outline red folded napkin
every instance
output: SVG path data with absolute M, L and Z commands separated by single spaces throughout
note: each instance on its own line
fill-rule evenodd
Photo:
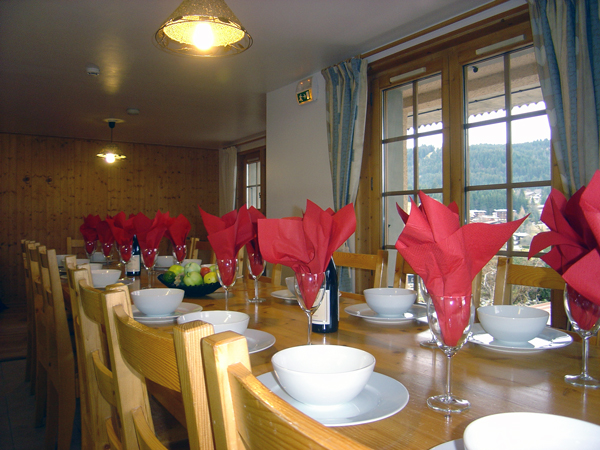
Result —
M 181 214 L 179 216 L 170 218 L 167 225 L 167 229 L 165 234 L 170 241 L 172 242 L 175 255 L 178 261 L 182 261 L 185 257 L 186 249 L 185 245 L 187 236 L 191 229 L 191 225 L 188 219 Z
M 110 226 L 106 220 L 99 222 L 97 226 L 98 238 L 101 244 L 103 254 L 107 257 L 110 255 L 115 239 Z M 112 217 L 107 216 L 107 220 Z
M 98 240 L 98 236 L 96 228 L 101 219 L 99 215 L 91 215 L 91 214 L 84 218 L 84 223 L 80 227 L 80 231 L 84 238 L 86 242 L 94 241 Z
M 133 225 L 138 242 L 142 251 L 148 249 L 157 249 L 166 231 L 169 218 L 169 214 L 167 213 L 163 214 L 158 210 L 153 220 L 151 219 L 141 212 L 133 217 Z
M 307 200 L 306 210 L 302 218 L 295 217 L 279 219 L 263 219 L 258 221 L 258 234 L 260 249 L 264 259 L 274 264 L 281 264 L 292 268 L 296 274 L 305 273 L 319 274 L 325 271 L 334 252 L 354 233 L 356 226 L 356 219 L 353 205 L 349 204 L 335 213 L 331 209 L 323 210 L 313 202 Z M 314 301 L 305 297 L 306 307 L 311 308 Z
M 421 203 L 419 208 L 413 202 L 409 215 L 402 211 L 401 217 L 407 217 L 405 226 L 395 245 L 397 249 L 423 281 L 433 301 L 446 344 L 452 346 L 456 345 L 468 323 L 470 310 L 456 311 L 457 304 L 449 301 L 442 302 L 440 297 L 459 296 L 470 296 L 472 292 L 472 281 L 477 274 L 511 236 L 527 217 L 509 223 L 499 224 L 471 223 L 461 227 L 456 205 L 446 206 L 419 191 Z
M 267 218 L 258 210 L 255 207 L 251 206 L 248 210 L 250 217 L 253 233 L 253 237 L 246 245 L 251 271 L 255 276 L 258 276 L 260 272 L 264 270 L 264 259 L 260 250 L 258 238 L 258 220 Z
M 118 246 L 130 244 L 133 242 L 133 236 L 135 235 L 135 231 L 133 223 L 133 218 L 127 219 L 124 212 L 120 212 L 112 218 L 107 217 L 106 221 L 110 227 L 113 236 Z
M 203 222 L 208 233 L 207 237 L 215 253 L 217 259 L 235 259 L 240 249 L 254 237 L 250 216 L 246 204 L 238 210 L 234 210 L 226 214 L 220 218 L 204 211 L 199 207 Z
M 531 243 L 529 254 L 530 258 L 549 246 L 553 246 L 551 250 L 539 257 L 561 275 L 567 284 L 584 297 L 600 306 L 600 171 L 596 171 L 587 187 L 582 187 L 567 201 L 565 197 L 560 191 L 553 189 L 547 199 L 540 219 L 549 227 L 550 231 L 540 233 L 534 237 Z

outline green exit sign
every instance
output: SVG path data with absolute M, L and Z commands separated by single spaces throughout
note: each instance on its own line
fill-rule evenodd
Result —
M 302 104 L 305 103 L 312 101 L 312 92 L 311 88 L 300 92 L 297 92 L 297 98 L 298 104 Z

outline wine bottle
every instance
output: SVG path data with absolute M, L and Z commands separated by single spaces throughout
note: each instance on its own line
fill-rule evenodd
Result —
M 132 252 L 131 257 L 129 261 L 126 265 L 126 277 L 139 277 L 141 273 L 141 253 L 139 244 L 136 236 L 134 234 Z
M 339 315 L 339 307 L 338 280 L 336 267 L 332 257 L 325 272 L 326 279 L 325 282 L 325 292 L 321 304 L 314 313 L 312 321 L 312 331 L 319 333 L 329 333 L 338 331 Z

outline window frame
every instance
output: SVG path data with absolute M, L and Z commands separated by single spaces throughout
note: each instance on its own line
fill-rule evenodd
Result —
M 246 174 L 246 166 L 249 162 L 260 161 L 260 183 L 257 185 L 260 186 L 260 191 L 261 207 L 257 209 L 266 216 L 267 207 L 266 200 L 266 146 L 262 146 L 244 151 L 238 153 L 237 164 L 238 164 L 237 177 L 237 204 L 238 208 L 247 203 L 246 200 L 246 190 L 248 186 Z

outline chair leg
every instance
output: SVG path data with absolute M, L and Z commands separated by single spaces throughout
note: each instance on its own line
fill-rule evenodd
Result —
M 46 409 L 48 392 L 47 385 L 48 379 L 46 370 L 39 361 L 36 364 L 35 393 L 34 427 L 39 427 L 43 426 Z
M 35 394 L 36 389 L 37 375 L 37 346 L 35 338 L 35 333 L 31 343 L 31 363 L 28 359 L 28 365 L 31 364 L 31 371 L 30 378 L 31 382 L 30 389 L 30 393 L 31 395 Z

